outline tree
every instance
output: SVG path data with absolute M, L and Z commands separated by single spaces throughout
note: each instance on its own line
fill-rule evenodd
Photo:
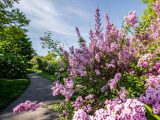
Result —
M 29 60 L 32 58 L 32 54 L 34 53 L 34 50 L 33 50 L 31 41 L 29 41 L 29 38 L 28 38 L 26 33 L 27 31 L 24 27 L 28 25 L 29 23 L 29 21 L 23 13 L 18 9 L 13 8 L 14 6 L 12 5 L 16 2 L 18 2 L 18 0 L 2 0 L 4 1 L 0 2 L 0 54 L 5 54 L 3 55 L 9 54 L 13 54 L 22 56 Z
M 29 22 L 29 18 L 28 20 L 25 15 L 18 9 L 13 8 L 13 5 L 15 1 L 18 1 L 16 0 L 2 0 L 4 1 L 0 2 L 0 27 L 2 31 L 3 29 L 1 28 L 8 26 L 16 26 L 23 27 L 29 24 L 30 20 Z
M 44 33 L 44 37 L 40 37 L 40 38 L 42 42 L 41 45 L 42 43 L 42 48 L 45 48 L 49 50 L 48 52 L 52 52 L 58 54 L 60 54 L 60 48 L 59 44 L 60 42 L 56 40 L 53 40 L 51 36 L 51 32 L 49 31 L 48 31 Z

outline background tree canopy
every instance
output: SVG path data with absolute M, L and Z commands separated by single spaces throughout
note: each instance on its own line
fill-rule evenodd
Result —
M 28 38 L 26 33 L 27 31 L 24 27 L 28 25 L 30 21 L 26 17 L 19 9 L 15 9 L 13 5 L 14 5 L 15 2 L 18 2 L 18 0 L 2 0 L 4 1 L 0 2 L 0 54 L 11 54 L 20 55 L 24 57 L 29 60 L 30 59 L 32 58 L 33 50 L 32 45 Z
M 14 3 L 18 3 L 20 1 L 18 0 L 1 0 L 0 3 L 0 57 L 0 78 L 20 78 L 25 77 L 27 68 L 28 66 L 28 60 L 30 60 L 35 52 L 34 51 L 32 47 L 32 44 L 28 37 L 26 33 L 27 31 L 25 28 L 25 26 L 29 25 L 30 20 L 18 9 L 14 8 Z

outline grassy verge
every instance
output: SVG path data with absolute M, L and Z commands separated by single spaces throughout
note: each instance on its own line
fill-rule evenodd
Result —
M 52 75 L 46 72 L 44 72 L 40 70 L 27 69 L 28 73 L 28 74 L 36 72 L 37 73 L 39 73 L 37 74 L 45 78 L 46 78 L 52 82 L 56 80 L 56 79 L 55 75 Z
M 39 75 L 46 78 L 52 82 L 56 80 L 54 79 L 56 79 L 54 75 L 50 75 L 49 73 L 45 72 L 40 71 L 42 72 L 38 72 Z
M 0 77 L 0 111 L 1 111 L 11 103 L 18 97 L 22 94 L 29 84 L 29 80 L 27 79 L 1 79 Z

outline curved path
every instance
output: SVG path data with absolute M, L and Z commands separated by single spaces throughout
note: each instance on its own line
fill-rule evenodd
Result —
M 52 119 L 56 120 L 56 114 L 44 108 L 38 108 L 36 111 L 32 112 L 26 112 L 18 114 L 14 114 L 12 111 L 13 108 L 19 104 L 19 103 L 24 102 L 27 100 L 41 102 L 48 105 L 58 100 L 58 97 L 53 97 L 52 95 L 51 86 L 52 88 L 52 83 L 48 80 L 40 76 L 39 76 L 35 73 L 28 75 L 29 79 L 30 77 L 31 82 L 29 86 L 23 94 L 15 101 L 9 106 L 1 113 L 0 114 L 0 120 L 54 120 Z

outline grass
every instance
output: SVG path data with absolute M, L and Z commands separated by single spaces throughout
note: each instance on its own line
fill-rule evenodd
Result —
M 46 78 L 52 82 L 56 80 L 54 79 L 56 79 L 54 75 L 50 75 L 49 73 L 41 71 L 42 72 L 38 72 L 39 75 Z
M 0 77 L 0 111 L 1 111 L 5 108 L 16 99 L 22 94 L 29 84 L 29 80 L 27 79 L 1 79 Z
M 55 75 L 52 75 L 46 72 L 39 70 L 27 69 L 28 73 L 29 74 L 34 72 L 39 73 L 37 74 L 51 81 L 52 82 L 56 80 Z

